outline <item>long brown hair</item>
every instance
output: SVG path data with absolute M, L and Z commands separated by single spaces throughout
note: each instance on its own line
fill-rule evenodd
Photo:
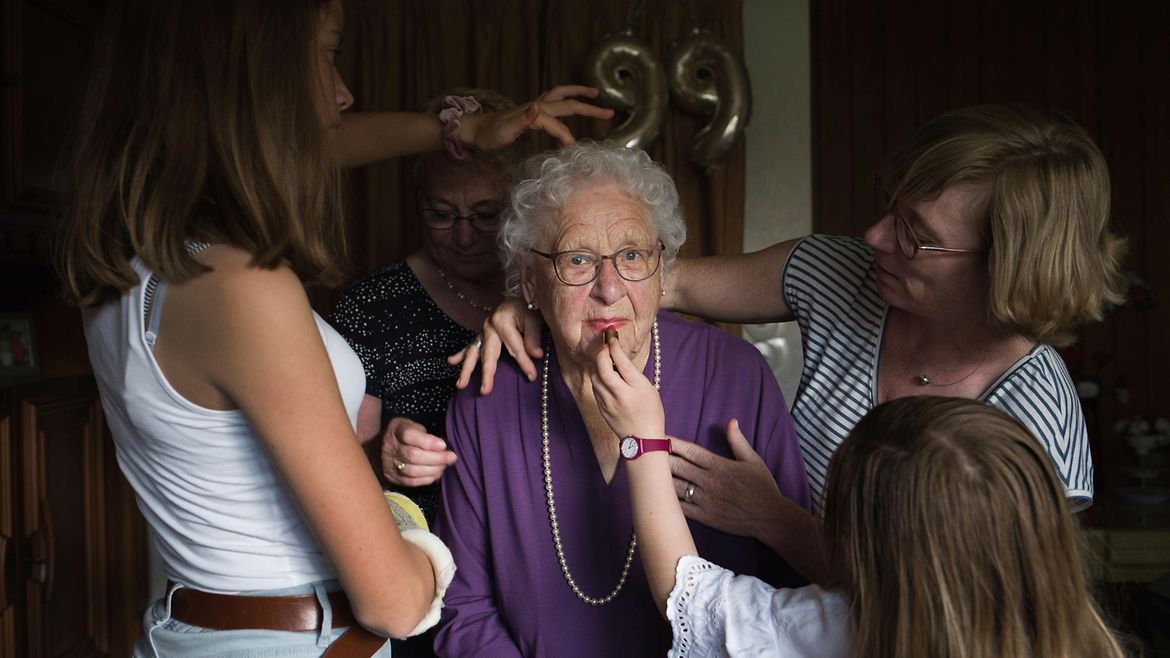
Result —
M 825 495 L 825 531 L 832 564 L 853 600 L 854 654 L 869 658 L 915 656 L 978 658 L 1121 656 L 1122 651 L 1100 617 L 1087 588 L 1076 521 L 1069 510 L 1062 485 L 1045 451 L 1028 431 L 1003 412 L 977 401 L 957 398 L 907 397 L 884 403 L 867 414 L 837 450 L 829 466 Z
M 986 189 L 989 286 L 987 304 L 990 320 L 1037 341 L 1062 347 L 1072 342 L 1077 325 L 1101 319 L 1106 306 L 1123 301 L 1120 268 L 1125 242 L 1110 231 L 1111 184 L 1105 158 L 1084 129 L 1063 114 L 1021 104 L 973 106 L 950 111 L 923 124 L 890 160 L 887 177 L 891 202 L 933 199 L 949 186 L 965 182 Z
M 129 261 L 135 255 L 166 279 L 179 283 L 206 271 L 186 251 L 187 240 L 226 242 L 250 252 L 257 267 L 274 268 L 286 260 L 306 281 L 336 281 L 345 246 L 337 171 L 326 162 L 322 128 L 309 89 L 316 79 L 313 46 L 325 4 L 322 0 L 252 0 L 237 2 L 201 0 L 127 0 L 111 2 L 89 84 L 72 169 L 73 191 L 58 249 L 58 267 L 71 298 L 81 305 L 95 305 L 112 298 L 139 283 Z

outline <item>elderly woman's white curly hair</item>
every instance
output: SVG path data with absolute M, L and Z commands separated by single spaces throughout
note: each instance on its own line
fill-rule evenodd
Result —
M 507 276 L 508 294 L 519 295 L 520 261 L 536 245 L 542 230 L 568 202 L 575 191 L 592 184 L 615 184 L 619 190 L 642 203 L 650 215 L 657 237 L 664 245 L 662 268 L 664 272 L 669 268 L 686 237 L 686 228 L 679 205 L 679 197 L 673 181 L 664 168 L 639 149 L 629 149 L 612 142 L 583 141 L 561 149 L 532 156 L 521 165 L 499 233 L 501 256 Z

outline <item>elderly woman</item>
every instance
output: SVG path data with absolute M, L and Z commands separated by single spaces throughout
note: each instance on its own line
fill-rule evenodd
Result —
M 689 437 L 717 454 L 729 455 L 722 435 L 730 419 L 736 419 L 752 437 L 752 446 L 784 496 L 807 510 L 810 501 L 798 445 L 778 386 L 755 348 L 710 326 L 684 321 L 659 311 L 664 277 L 685 235 L 673 181 L 645 153 L 607 145 L 581 144 L 528 160 L 512 194 L 501 236 L 512 288 L 544 319 L 546 339 L 539 377 L 532 382 L 512 363 L 500 363 L 494 395 L 457 394 L 448 416 L 448 439 L 460 458 L 446 473 L 437 532 L 451 547 L 459 568 L 448 594 L 436 648 L 440 656 L 565 656 L 662 655 L 670 645 L 671 630 L 658 614 L 637 560 L 626 475 L 617 462 L 667 448 L 661 437 L 630 437 L 619 455 L 619 441 L 600 415 L 589 380 L 607 333 L 660 390 L 669 434 Z M 779 584 L 793 579 L 780 560 L 757 542 L 696 524 L 691 527 L 701 555 Z
M 797 320 L 802 330 L 805 363 L 792 413 L 800 438 L 814 498 L 820 500 L 830 456 L 866 411 L 889 399 L 928 394 L 977 399 L 1008 412 L 1037 437 L 1051 458 L 1073 509 L 1088 507 L 1093 495 L 1093 471 L 1084 419 L 1073 382 L 1055 348 L 1071 343 L 1076 326 L 1100 318 L 1106 304 L 1120 302 L 1118 268 L 1122 242 L 1109 231 L 1110 183 L 1105 159 L 1084 130 L 1065 116 L 1022 105 L 985 105 L 951 111 L 924 124 L 892 159 L 879 188 L 885 193 L 881 216 L 862 239 L 813 235 L 745 255 L 681 261 L 669 278 L 663 305 L 708 317 L 741 322 Z M 761 539 L 814 581 L 827 578 L 816 519 L 783 499 L 753 459 L 728 460 L 678 440 L 674 447 L 676 490 L 696 492 L 684 508 L 690 518 Z M 491 322 L 527 373 L 533 370 L 528 354 L 539 354 L 538 342 L 526 334 L 523 345 L 515 329 L 521 309 L 500 310 Z M 499 351 L 496 334 L 489 330 L 484 348 L 485 363 Z M 743 449 L 743 438 L 732 432 L 732 447 Z

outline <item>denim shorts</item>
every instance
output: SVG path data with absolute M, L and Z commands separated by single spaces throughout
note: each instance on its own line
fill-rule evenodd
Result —
M 340 589 L 337 581 L 327 581 L 287 589 L 249 592 L 241 593 L 242 596 L 281 596 L 315 594 L 323 609 L 324 618 L 321 630 L 300 632 L 257 629 L 233 630 L 218 630 L 188 625 L 171 618 L 171 595 L 183 585 L 172 585 L 164 597 L 156 601 L 144 614 L 144 634 L 137 642 L 134 649 L 134 658 L 184 656 L 204 656 L 226 658 L 294 657 L 319 657 L 347 629 L 331 627 L 332 612 L 327 593 Z M 387 658 L 392 654 L 388 641 L 374 656 L 378 658 Z

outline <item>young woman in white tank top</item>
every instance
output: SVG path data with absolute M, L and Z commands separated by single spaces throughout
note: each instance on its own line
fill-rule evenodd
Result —
M 112 3 L 94 68 L 74 162 L 74 199 L 64 231 L 59 267 L 71 294 L 83 308 L 90 353 L 121 467 L 135 490 L 170 579 L 166 596 L 147 612 L 137 654 L 320 655 L 349 627 L 347 650 L 387 653 L 384 637 L 419 633 L 434 623 L 453 566 L 442 543 L 422 530 L 399 531 L 353 432 L 365 381 L 353 350 L 310 308 L 303 282 L 336 283 L 346 260 L 335 163 L 352 164 L 450 146 L 495 149 L 532 127 L 571 141 L 557 115 L 609 113 L 570 99 L 593 90 L 564 86 L 512 111 L 467 117 L 445 126 L 433 115 L 383 114 L 340 118 L 353 99 L 333 64 L 343 30 L 340 0 L 254 0 L 235 2 L 126 0 Z

